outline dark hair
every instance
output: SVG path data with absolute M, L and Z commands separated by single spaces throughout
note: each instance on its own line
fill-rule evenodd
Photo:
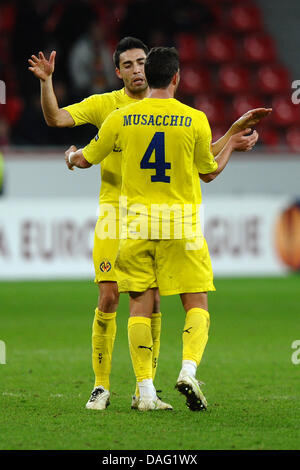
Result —
M 166 47 L 156 47 L 152 48 L 147 56 L 145 64 L 145 73 L 148 84 L 150 88 L 167 88 L 171 81 L 173 76 L 178 72 L 179 68 L 179 56 L 177 50 L 173 47 L 170 48 Z
M 148 47 L 140 40 L 136 38 L 132 37 L 125 37 L 118 43 L 115 51 L 113 55 L 114 65 L 115 63 L 116 68 L 119 68 L 119 62 L 120 54 L 128 50 L 133 49 L 142 49 L 145 53 L 147 55 L 149 51 Z

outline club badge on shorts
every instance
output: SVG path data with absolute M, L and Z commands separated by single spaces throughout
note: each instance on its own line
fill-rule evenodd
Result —
M 103 260 L 100 264 L 100 268 L 101 272 L 107 272 L 111 270 L 111 263 L 107 260 Z

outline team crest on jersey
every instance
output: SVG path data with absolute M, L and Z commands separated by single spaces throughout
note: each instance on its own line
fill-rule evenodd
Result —
M 103 260 L 100 264 L 100 268 L 101 272 L 107 272 L 111 270 L 111 263 L 107 260 Z

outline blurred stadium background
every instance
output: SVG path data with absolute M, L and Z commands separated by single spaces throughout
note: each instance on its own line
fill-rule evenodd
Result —
M 5 362 L 3 346 L 7 345 L 7 365 L 1 367 L 0 395 L 2 430 L 1 449 L 132 449 L 200 449 L 204 448 L 299 449 L 299 354 L 293 364 L 291 344 L 299 337 L 300 202 L 300 106 L 291 100 L 300 95 L 293 86 L 300 77 L 299 0 L 110 0 L 0 0 L 0 99 L 6 87 L 6 103 L 0 103 L 0 292 L 0 364 Z M 161 357 L 157 380 L 176 410 L 172 416 L 140 416 L 129 412 L 129 401 L 133 380 L 127 342 L 128 297 L 122 295 L 118 318 L 118 332 L 113 359 L 113 403 L 103 416 L 86 413 L 84 405 L 90 393 L 93 381 L 90 357 L 90 332 L 97 293 L 93 283 L 92 243 L 101 181 L 99 167 L 71 172 L 65 167 L 64 152 L 71 144 L 82 145 L 96 134 L 93 125 L 70 129 L 55 129 L 46 126 L 40 107 L 39 82 L 28 69 L 28 58 L 42 50 L 47 57 L 54 48 L 57 52 L 54 85 L 60 107 L 97 93 L 102 93 L 123 86 L 115 77 L 111 55 L 117 42 L 126 35 L 136 36 L 151 46 L 177 46 L 181 59 L 181 81 L 178 99 L 206 112 L 216 141 L 236 118 L 249 109 L 262 106 L 273 107 L 273 113 L 258 126 L 259 142 L 253 151 L 234 155 L 222 175 L 210 185 L 202 184 L 205 232 L 211 254 L 217 290 L 210 298 L 212 324 L 210 341 L 201 366 L 211 408 L 201 419 L 188 411 L 173 389 L 175 379 L 169 370 L 176 371 L 180 362 L 182 314 L 178 298 L 162 298 L 163 323 Z M 136 438 L 135 425 L 147 431 L 147 443 Z
M 94 126 L 83 126 L 72 129 L 53 129 L 45 124 L 40 107 L 39 82 L 28 70 L 27 58 L 41 50 L 48 56 L 54 48 L 57 52 L 54 86 L 60 107 L 78 101 L 94 93 L 101 93 L 123 86 L 115 76 L 112 60 L 112 53 L 117 42 L 126 35 L 138 36 L 150 46 L 165 45 L 178 47 L 181 59 L 181 81 L 178 99 L 207 113 L 215 141 L 235 119 L 249 109 L 262 106 L 273 107 L 273 114 L 258 126 L 260 137 L 256 148 L 250 153 L 234 155 L 224 174 L 213 184 L 203 186 L 205 213 L 205 231 L 212 255 L 215 275 L 258 275 L 281 274 L 300 268 L 300 210 L 298 202 L 300 190 L 300 106 L 292 101 L 292 94 L 298 94 L 294 83 L 300 76 L 298 21 L 300 6 L 297 0 L 285 3 L 280 1 L 204 0 L 166 0 L 162 2 L 154 0 L 83 0 L 7 1 L 0 2 L 0 77 L 6 87 L 6 104 L 0 104 L 0 168 L 1 176 L 0 279 L 92 276 L 90 254 L 100 181 L 98 168 L 72 174 L 64 167 L 63 152 L 70 144 L 82 145 L 95 135 Z M 73 199 L 67 204 L 61 201 L 66 198 Z M 78 204 L 82 204 L 82 211 L 77 211 Z

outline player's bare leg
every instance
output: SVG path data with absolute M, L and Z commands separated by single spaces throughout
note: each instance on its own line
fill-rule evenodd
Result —
M 157 397 L 152 378 L 153 350 L 153 341 L 151 325 L 151 319 L 153 314 L 155 298 L 156 293 L 154 289 L 149 289 L 143 293 L 135 292 L 130 292 L 130 317 L 128 323 L 128 334 L 130 351 L 133 367 L 138 385 L 140 397 L 135 408 L 141 411 L 156 410 L 172 410 L 172 406 L 163 402 Z
M 101 410 L 106 409 L 109 404 L 110 392 L 110 379 L 112 355 L 116 333 L 116 312 L 119 301 L 119 295 L 117 283 L 112 281 L 98 282 L 99 292 L 98 305 L 95 311 L 95 315 L 93 324 L 92 343 L 92 360 L 95 377 L 95 384 L 90 398 L 86 406 L 89 409 Z
M 119 295 L 118 289 L 117 282 L 109 281 L 98 282 L 99 291 L 98 302 L 98 310 L 108 313 L 112 313 L 116 311 L 119 303 L 119 299 L 120 293 Z
M 200 293 L 187 293 L 181 294 L 181 301 L 186 312 L 186 316 L 183 334 L 183 344 L 182 367 L 177 380 L 176 387 L 186 398 L 186 405 L 193 411 L 199 411 L 207 409 L 207 402 L 200 388 L 200 383 L 196 378 L 196 371 L 201 359 L 208 339 L 209 321 L 207 294 L 205 291 Z
M 208 297 L 206 292 L 203 292 L 199 293 L 186 293 L 180 294 L 181 301 L 184 308 L 186 312 L 193 308 L 200 308 L 205 310 L 208 311 Z
M 160 313 L 160 299 L 159 290 L 160 289 L 156 288 L 154 289 L 153 290 L 154 294 L 154 298 L 153 313 Z

